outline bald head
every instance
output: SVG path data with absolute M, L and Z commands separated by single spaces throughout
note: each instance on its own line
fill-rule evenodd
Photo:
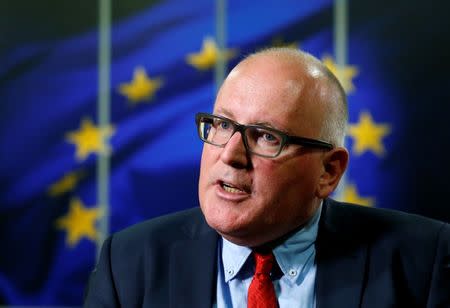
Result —
M 237 65 L 230 73 L 226 80 L 232 79 L 238 75 L 243 71 L 258 69 L 260 74 L 265 74 L 276 81 L 277 77 L 285 78 L 284 82 L 280 90 L 286 92 L 284 95 L 293 95 L 298 97 L 298 106 L 305 109 L 305 112 L 309 108 L 319 112 L 316 118 L 310 118 L 310 120 L 318 123 L 308 123 L 318 129 L 320 138 L 337 146 L 343 145 L 348 117 L 346 94 L 336 77 L 324 66 L 322 62 L 310 54 L 296 49 L 288 48 L 269 48 L 252 54 L 248 56 Z M 283 104 L 282 100 L 278 103 Z

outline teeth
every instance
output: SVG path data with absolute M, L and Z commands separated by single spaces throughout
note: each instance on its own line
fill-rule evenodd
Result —
M 243 191 L 236 188 L 230 186 L 226 184 L 222 184 L 223 189 L 228 192 L 233 193 L 239 193 Z

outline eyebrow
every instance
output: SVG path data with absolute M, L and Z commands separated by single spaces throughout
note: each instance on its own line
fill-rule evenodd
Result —
M 256 125 L 268 127 L 276 130 L 281 131 L 283 132 L 284 131 L 272 125 L 271 123 L 267 122 L 257 122 L 251 125 Z
M 219 110 L 215 110 L 220 114 L 222 114 L 227 117 L 233 118 L 233 114 L 227 110 L 222 108 L 217 109 Z
M 268 122 L 258 122 L 254 123 L 250 123 L 247 125 L 255 125 L 264 126 L 284 133 L 288 135 L 292 134 L 292 133 L 284 129 L 279 128 Z M 233 113 L 227 110 L 220 107 L 220 108 L 217 109 L 216 112 L 223 115 L 223 116 L 228 117 L 232 120 L 236 122 L 234 119 Z

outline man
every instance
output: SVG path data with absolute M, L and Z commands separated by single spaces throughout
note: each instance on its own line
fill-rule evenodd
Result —
M 279 48 L 261 51 L 246 58 L 231 71 L 217 95 L 213 114 L 199 113 L 196 118 L 200 137 L 205 143 L 202 156 L 199 186 L 200 209 L 193 209 L 144 222 L 113 235 L 105 242 L 99 262 L 90 279 L 85 307 L 247 307 L 400 307 L 450 307 L 450 227 L 445 223 L 397 212 L 339 203 L 327 198 L 334 191 L 347 166 L 348 153 L 342 146 L 347 118 L 345 94 L 335 77 L 315 58 L 301 51 Z

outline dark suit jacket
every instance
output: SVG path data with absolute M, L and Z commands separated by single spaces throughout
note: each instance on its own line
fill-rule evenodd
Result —
M 368 208 L 346 204 L 327 199 L 323 204 L 316 247 L 317 272 L 316 277 L 316 296 L 318 308 L 333 307 L 450 307 L 450 228 L 448 224 L 417 216 L 393 211 Z M 216 291 L 217 251 L 218 234 L 207 225 L 199 208 L 189 210 L 154 219 L 131 227 L 110 237 L 104 244 L 99 262 L 90 279 L 85 300 L 85 307 L 212 307 Z

